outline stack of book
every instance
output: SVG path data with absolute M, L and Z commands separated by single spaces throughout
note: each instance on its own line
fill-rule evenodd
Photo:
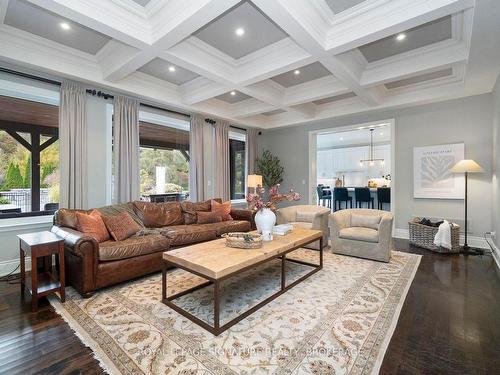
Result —
M 293 231 L 293 226 L 290 224 L 280 224 L 282 225 L 277 225 L 273 227 L 273 234 L 283 236 Z

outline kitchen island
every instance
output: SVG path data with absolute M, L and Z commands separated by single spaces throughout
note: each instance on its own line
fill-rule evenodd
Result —
M 374 208 L 377 208 L 378 204 L 377 191 L 378 188 L 369 188 L 370 190 L 370 194 L 374 199 Z M 357 187 L 348 187 L 347 186 L 348 194 L 351 198 L 352 196 L 353 208 L 356 206 L 355 203 L 356 202 L 355 197 L 355 188 Z M 334 203 L 334 196 L 333 192 L 334 188 L 330 188 L 325 188 L 322 190 L 326 191 L 331 192 L 331 205 L 333 211 Z M 391 210 L 390 203 L 385 203 L 384 202 L 383 209 L 389 211 Z M 363 204 L 364 208 L 366 208 L 367 204 Z

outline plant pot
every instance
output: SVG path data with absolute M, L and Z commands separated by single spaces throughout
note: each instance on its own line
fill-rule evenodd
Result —
M 262 234 L 264 241 L 270 241 L 273 239 L 272 232 L 274 226 L 276 222 L 276 216 L 272 210 L 268 208 L 263 208 L 256 213 L 255 217 L 255 221 L 258 232 Z

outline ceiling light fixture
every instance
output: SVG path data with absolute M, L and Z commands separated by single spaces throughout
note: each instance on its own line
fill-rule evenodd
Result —
M 340 141 L 343 141 L 344 138 L 342 137 L 340 137 Z
M 169 66 L 168 69 L 170 72 L 175 72 L 176 70 L 175 66 Z
M 294 71 L 295 76 L 296 75 L 299 75 L 300 74 L 300 70 L 298 69 Z
M 235 34 L 238 36 L 243 36 L 245 34 L 245 30 L 241 27 L 239 27 L 235 30 Z
M 61 22 L 60 25 L 60 27 L 64 30 L 69 30 L 71 28 L 69 24 L 65 22 Z
M 235 96 L 236 94 L 236 92 L 235 91 L 231 91 L 230 94 L 231 96 Z
M 373 145 L 373 135 L 374 127 L 368 130 L 370 130 L 370 139 L 369 154 L 369 158 L 360 160 L 360 165 L 362 168 L 365 162 L 370 166 L 374 166 L 375 162 L 376 161 L 380 162 L 381 165 L 384 165 L 385 162 L 383 158 L 374 158 Z
M 401 33 L 397 35 L 396 38 L 397 41 L 402 41 L 406 39 L 406 35 L 405 33 Z

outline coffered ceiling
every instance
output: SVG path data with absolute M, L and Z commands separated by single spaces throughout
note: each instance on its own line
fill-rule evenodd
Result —
M 191 113 L 196 112 L 228 119 L 237 124 L 267 128 L 303 123 L 377 109 L 400 107 L 482 93 L 491 91 L 500 67 L 500 43 L 499 2 L 494 0 L 259 0 L 248 1 L 227 0 L 0 0 L 0 64 L 78 80 L 94 87 L 137 96 L 148 102 Z

